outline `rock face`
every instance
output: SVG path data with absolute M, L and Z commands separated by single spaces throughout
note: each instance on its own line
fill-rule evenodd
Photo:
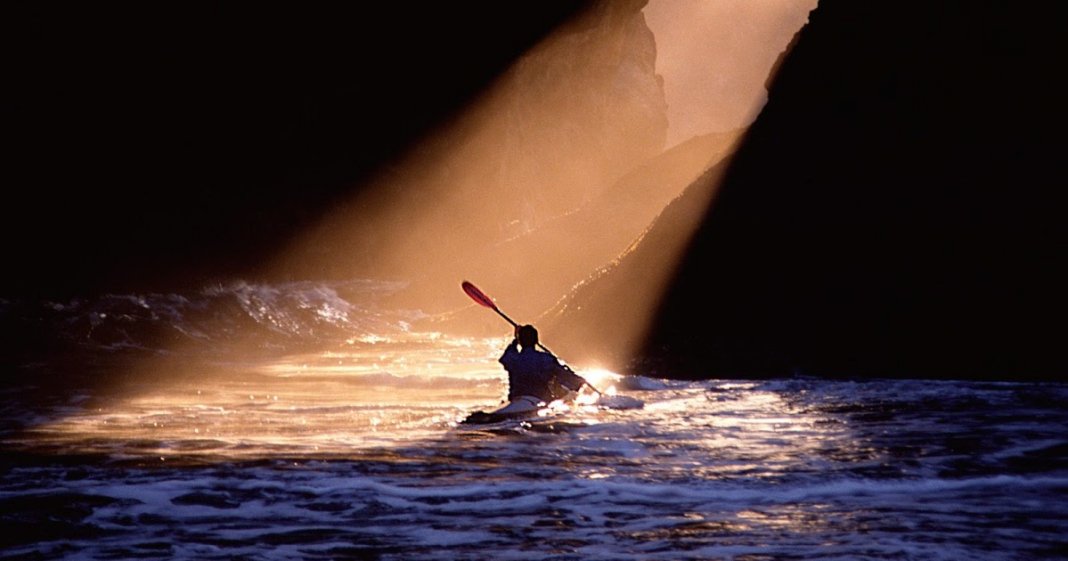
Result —
M 508 74 L 495 111 L 507 115 L 488 128 L 474 148 L 479 156 L 488 150 L 480 142 L 500 149 L 491 151 L 498 158 L 491 181 L 505 187 L 505 194 L 519 203 L 509 215 L 521 218 L 521 228 L 528 229 L 542 221 L 575 209 L 630 170 L 638 163 L 663 151 L 668 122 L 662 82 L 655 72 L 656 44 L 640 10 L 647 0 L 631 0 L 624 2 L 599 2 L 584 18 L 562 29 L 518 61 Z M 524 205 L 534 216 L 523 216 Z
M 494 88 L 430 149 L 439 152 L 442 173 L 421 177 L 422 188 L 429 184 L 443 192 L 442 201 L 458 201 L 457 212 L 471 207 L 471 200 L 491 200 L 493 212 L 468 221 L 484 238 L 496 242 L 532 231 L 545 223 L 585 205 L 637 165 L 663 152 L 668 124 L 662 82 L 655 72 L 656 44 L 641 11 L 647 0 L 629 0 L 622 2 L 595 2 L 587 12 L 562 26 L 517 60 Z M 419 227 L 437 237 L 431 224 Z
M 1065 90 L 1056 76 L 1065 48 L 1063 15 L 1058 8 L 966 2 L 908 7 L 861 2 L 822 0 L 770 81 L 769 101 L 727 168 L 719 194 L 686 253 L 633 366 L 667 376 L 690 377 L 783 375 L 795 372 L 857 376 L 964 377 L 1056 377 L 1068 372 L 1068 354 L 1063 353 L 1064 320 L 1068 307 L 1065 245 L 1068 227 L 1054 196 L 1064 185 L 1063 140 Z M 612 348 L 612 329 L 587 309 L 599 301 L 627 305 L 626 275 L 660 266 L 637 246 L 617 279 L 604 278 L 585 298 L 580 292 L 560 321 L 586 332 L 587 343 Z M 645 239 L 673 226 L 664 214 Z M 689 190 L 708 189 L 699 179 Z
M 588 10 L 562 25 L 515 62 L 491 88 L 385 174 L 367 192 L 372 194 L 338 210 L 335 217 L 304 245 L 313 250 L 293 253 L 295 259 L 281 267 L 288 271 L 311 271 L 343 278 L 370 276 L 411 280 L 411 288 L 397 299 L 398 304 L 437 313 L 464 304 L 456 284 L 465 277 L 498 294 L 506 286 L 531 310 L 542 311 L 570 286 L 616 255 L 614 250 L 586 252 L 587 240 L 595 236 L 597 245 L 612 228 L 589 233 L 593 223 L 612 223 L 610 212 L 629 202 L 629 210 L 648 202 L 634 199 L 628 174 L 663 153 L 667 124 L 662 82 L 655 72 L 656 44 L 641 12 L 646 0 L 590 2 Z M 685 171 L 689 176 L 681 185 L 665 185 L 661 205 L 693 179 L 718 149 L 717 139 L 710 139 L 705 160 Z M 646 222 L 639 222 L 634 232 L 624 232 L 616 250 L 623 249 Z M 583 215 L 586 227 L 565 215 Z M 619 199 L 615 206 L 599 203 L 605 199 Z
M 617 261 L 665 207 L 710 166 L 725 158 L 739 137 L 740 130 L 726 133 L 714 133 L 696 137 L 644 162 L 577 210 L 547 221 L 531 231 L 497 244 L 487 251 L 488 258 L 482 268 L 471 268 L 471 273 L 505 287 L 518 287 L 525 296 L 515 309 L 530 319 L 541 314 L 575 286 L 603 267 Z M 514 255 L 526 255 L 527 259 L 510 259 Z
M 649 317 L 659 303 L 658 295 L 664 291 L 717 190 L 727 166 L 727 160 L 720 160 L 698 178 L 679 196 L 673 199 L 635 239 L 632 244 L 611 261 L 577 285 L 569 294 L 543 315 L 539 321 L 554 338 L 563 342 L 553 348 L 577 364 L 595 364 L 617 370 L 624 368 L 634 348 L 640 344 L 647 331 Z

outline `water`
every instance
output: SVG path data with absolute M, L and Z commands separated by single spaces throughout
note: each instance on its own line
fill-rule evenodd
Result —
M 643 409 L 604 409 L 592 397 L 534 420 L 476 427 L 457 424 L 469 411 L 496 406 L 504 393 L 502 373 L 494 362 L 505 340 L 453 337 L 412 328 L 410 313 L 380 311 L 364 322 L 370 305 L 327 286 L 274 287 L 279 308 L 251 306 L 248 321 L 269 323 L 256 339 L 277 335 L 265 351 L 234 358 L 218 351 L 234 318 L 199 307 L 212 297 L 240 317 L 244 309 L 218 294 L 188 298 L 166 321 L 196 335 L 167 350 L 139 354 L 138 375 L 109 385 L 75 383 L 29 410 L 9 386 L 3 400 L 4 441 L 0 477 L 0 559 L 728 559 L 1014 560 L 1068 559 L 1068 385 L 1056 383 L 797 379 L 762 381 L 726 380 L 680 382 L 585 371 L 596 385 L 645 402 Z M 149 347 L 141 340 L 116 348 L 111 334 L 95 351 Z M 304 307 L 294 295 L 311 291 L 322 308 Z M 326 350 L 307 350 L 307 339 L 327 341 Z M 197 330 L 182 313 L 198 308 Z M 281 316 L 305 319 L 274 323 Z

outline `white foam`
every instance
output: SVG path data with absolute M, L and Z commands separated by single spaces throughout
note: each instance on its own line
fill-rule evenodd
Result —
M 37 437 L 57 440 L 61 429 L 84 430 L 93 451 L 112 459 L 133 459 L 149 467 L 129 468 L 100 462 L 72 468 L 20 466 L 7 472 L 0 498 L 34 498 L 43 488 L 131 500 L 98 507 L 85 521 L 108 532 L 75 544 L 85 558 L 106 556 L 183 528 L 173 558 L 236 557 L 294 559 L 328 553 L 340 534 L 398 551 L 388 559 L 480 558 L 511 559 L 576 558 L 595 560 L 733 558 L 756 556 L 838 559 L 888 558 L 996 560 L 1022 558 L 1068 531 L 1063 502 L 1068 474 L 1040 463 L 1009 474 L 998 459 L 1037 457 L 1057 461 L 1065 417 L 1052 410 L 1015 409 L 1011 424 L 980 411 L 948 409 L 932 419 L 908 399 L 928 400 L 939 393 L 969 399 L 978 389 L 943 383 L 932 391 L 912 382 L 846 383 L 794 380 L 771 384 L 724 381 L 670 384 L 638 394 L 649 403 L 642 410 L 615 410 L 588 406 L 509 432 L 448 430 L 452 419 L 464 411 L 452 398 L 471 394 L 467 386 L 439 391 L 431 384 L 409 394 L 398 391 L 361 391 L 359 384 L 323 384 L 324 376 L 303 384 L 273 376 L 207 388 L 204 396 L 184 388 L 170 400 L 142 394 L 131 411 L 106 403 L 101 412 L 72 412 L 61 427 L 41 427 Z M 209 467 L 170 467 L 170 454 L 195 454 L 202 449 L 225 458 Z M 308 543 L 275 545 L 267 535 L 306 532 Z M 428 362 L 404 350 L 382 363 L 414 362 L 412 376 Z M 190 492 L 210 495 L 203 505 L 173 501 Z M 50 557 L 47 544 L 11 553 Z M 1004 548 L 1005 555 L 967 543 L 978 539 Z M 401 389 L 409 378 L 390 374 L 380 379 Z M 230 539 L 229 545 L 200 548 L 197 540 Z M 453 357 L 476 364 L 479 349 Z M 880 416 L 852 415 L 872 407 Z M 152 456 L 165 449 L 167 462 Z
M 667 380 L 657 379 L 641 376 L 631 376 L 623 376 L 616 382 L 616 386 L 620 389 L 635 391 L 654 391 L 667 389 L 678 386 L 680 382 L 668 382 Z
M 603 408 L 620 410 L 635 409 L 640 409 L 644 407 L 645 403 L 641 400 L 631 396 L 620 395 L 601 395 L 594 404 Z

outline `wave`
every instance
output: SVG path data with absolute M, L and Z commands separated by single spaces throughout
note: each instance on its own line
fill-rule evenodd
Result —
M 264 348 L 288 348 L 305 344 L 324 344 L 356 341 L 366 337 L 407 331 L 422 314 L 413 310 L 391 310 L 381 305 L 382 299 L 404 287 L 406 283 L 365 279 L 327 282 L 303 281 L 270 284 L 241 281 L 214 285 L 183 293 L 144 293 L 110 294 L 66 300 L 5 300 L 0 303 L 0 322 L 5 332 L 76 345 L 81 348 L 108 351 L 119 351 L 131 349 L 160 350 L 183 344 L 204 348 L 254 339 Z
M 403 506 L 415 506 L 419 503 L 440 509 L 470 508 L 491 502 L 498 503 L 502 496 L 510 498 L 538 495 L 577 500 L 587 503 L 603 501 L 618 504 L 664 505 L 668 506 L 735 503 L 748 507 L 759 504 L 786 504 L 824 500 L 869 501 L 876 497 L 911 497 L 923 495 L 933 499 L 942 494 L 995 488 L 1001 495 L 1008 489 L 1057 490 L 1068 484 L 1068 478 L 1055 476 L 996 475 L 969 479 L 915 479 L 889 480 L 855 479 L 832 480 L 802 485 L 783 485 L 773 489 L 755 483 L 734 485 L 696 479 L 690 482 L 652 483 L 645 480 L 626 481 L 574 478 L 568 483 L 554 482 L 477 482 L 452 486 L 399 486 L 372 480 L 345 479 L 343 485 L 346 490 L 367 489 L 397 501 L 406 501 Z
M 362 374 L 354 374 L 346 372 L 337 375 L 321 374 L 314 374 L 310 375 L 300 374 L 299 379 L 304 383 L 325 382 L 330 382 L 359 387 L 378 387 L 442 389 L 469 389 L 485 385 L 496 385 L 503 382 L 496 378 L 479 377 L 417 374 L 418 375 L 398 375 L 387 372 L 381 372 Z M 627 396 L 617 396 L 623 398 Z

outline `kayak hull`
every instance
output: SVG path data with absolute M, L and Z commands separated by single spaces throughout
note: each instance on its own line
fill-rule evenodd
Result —
M 493 411 L 488 412 L 482 411 L 476 411 L 463 420 L 462 424 L 489 424 L 514 419 L 520 419 L 536 415 L 539 410 L 545 406 L 544 402 L 533 396 L 520 396 L 505 405 Z

